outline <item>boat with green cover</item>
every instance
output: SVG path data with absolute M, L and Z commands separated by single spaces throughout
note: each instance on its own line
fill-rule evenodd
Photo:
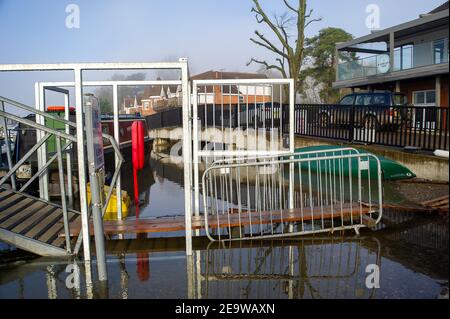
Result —
M 322 145 L 320 146 L 316 146 L 296 149 L 296 159 L 303 158 L 318 158 L 332 156 L 359 154 L 372 154 L 362 149 L 351 149 L 346 147 Z M 305 162 L 301 164 L 302 169 L 310 169 L 317 172 L 318 165 L 321 172 L 323 173 L 331 167 L 333 170 L 340 168 L 343 174 L 348 175 L 350 170 L 353 176 L 358 177 L 358 158 L 353 158 L 351 159 L 338 160 L 326 161 L 326 160 Z M 411 170 L 395 161 L 386 158 L 382 156 L 376 156 L 380 159 L 383 180 L 387 181 L 391 181 L 409 179 L 416 177 L 416 176 Z M 361 170 L 361 177 L 366 178 L 370 175 L 373 179 L 377 174 L 377 166 L 376 159 L 372 157 L 368 157 L 369 163 L 369 170 Z M 363 162 L 366 159 L 362 158 Z

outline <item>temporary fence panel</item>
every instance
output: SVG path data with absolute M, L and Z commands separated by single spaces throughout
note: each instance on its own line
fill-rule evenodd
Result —
M 226 241 L 285 237 L 310 234 L 341 231 L 351 229 L 358 232 L 361 227 L 374 226 L 381 220 L 383 199 L 381 165 L 379 159 L 371 154 L 359 154 L 357 150 L 349 148 L 265 157 L 227 159 L 215 162 L 204 172 L 202 180 L 203 201 L 206 235 L 213 241 L 219 240 Z

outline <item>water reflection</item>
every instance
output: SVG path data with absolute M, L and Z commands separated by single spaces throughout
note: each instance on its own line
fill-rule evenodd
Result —
M 196 298 L 229 298 L 236 299 L 275 298 L 288 298 L 292 299 L 307 298 L 375 298 L 377 289 L 370 289 L 366 287 L 366 266 L 371 265 L 376 265 L 381 268 L 380 242 L 375 238 L 340 239 L 326 238 L 314 238 L 287 242 L 272 242 L 268 247 L 254 247 L 252 242 L 248 247 L 232 247 L 224 248 L 217 244 L 210 245 L 206 251 L 200 251 L 201 265 L 200 276 L 196 279 L 201 287 L 201 294 Z
M 235 242 L 231 243 L 210 243 L 206 238 L 195 238 L 194 243 L 194 256 L 185 258 L 183 241 L 176 238 L 142 238 L 107 242 L 109 282 L 103 286 L 95 278 L 95 267 L 76 260 L 55 260 L 41 258 L 20 264 L 3 265 L 0 274 L 0 298 L 87 298 L 200 298 L 225 298 L 252 299 L 278 298 L 307 299 L 351 298 L 365 299 L 376 298 L 436 298 L 448 285 L 448 224 L 423 221 L 414 227 L 398 228 L 394 231 L 390 228 L 381 229 L 375 232 L 366 232 L 364 237 L 347 238 L 343 237 L 328 237 L 300 238 L 285 240 Z M 371 272 L 366 270 L 369 265 L 380 267 L 380 288 L 367 287 L 366 282 Z
M 235 242 L 225 244 L 211 243 L 205 238 L 200 237 L 194 238 L 194 256 L 187 258 L 184 253 L 184 238 L 149 238 L 142 236 L 121 241 L 109 240 L 106 244 L 108 256 L 108 284 L 102 286 L 96 279 L 95 261 L 92 265 L 75 260 L 56 260 L 45 258 L 36 259 L 19 251 L 0 250 L 0 298 L 87 298 L 237 298 L 395 298 L 436 298 L 443 290 L 448 289 L 448 220 L 430 217 L 421 217 L 415 214 L 385 211 L 382 222 L 374 231 L 365 230 L 362 237 L 319 237 L 284 240 Z M 183 172 L 174 166 L 159 163 L 145 169 L 141 181 L 149 185 L 142 187 L 141 199 L 148 202 L 142 209 L 143 215 L 151 217 L 183 212 L 183 189 L 179 186 Z M 377 265 L 380 269 L 380 289 L 367 288 L 367 265 Z M 77 278 L 75 271 L 79 270 Z

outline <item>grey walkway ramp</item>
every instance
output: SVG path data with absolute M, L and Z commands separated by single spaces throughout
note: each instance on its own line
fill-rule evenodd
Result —
M 0 240 L 21 249 L 43 256 L 68 256 L 65 245 L 65 239 L 57 235 L 62 231 L 64 231 L 63 212 L 59 206 L 13 191 L 0 188 Z M 69 223 L 76 222 L 80 215 L 73 211 L 69 211 L 68 215 L 69 219 Z

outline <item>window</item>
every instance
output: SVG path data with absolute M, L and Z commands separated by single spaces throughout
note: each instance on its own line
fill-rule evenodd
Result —
M 367 106 L 372 104 L 372 96 L 370 95 L 361 95 L 357 96 L 355 104 L 359 106 Z
M 430 90 L 426 91 L 419 91 L 413 92 L 413 101 L 414 105 L 416 105 L 435 106 L 436 102 L 436 91 L 434 90 Z
M 102 132 L 105 134 L 109 134 L 109 128 L 108 124 L 103 124 L 102 127 Z
M 394 105 L 399 106 L 404 106 L 408 105 L 408 99 L 406 95 L 400 94 L 395 94 L 394 97 Z
M 354 96 L 352 95 L 348 96 L 347 96 L 342 99 L 340 103 L 342 105 L 353 105 L 354 100 Z
M 405 45 L 403 46 L 402 47 L 402 55 L 401 60 L 402 58 L 401 66 L 401 70 L 410 69 L 413 67 L 413 45 Z
M 445 62 L 444 58 L 445 48 L 445 43 L 444 39 L 442 39 L 434 41 L 433 45 L 434 57 L 434 62 L 435 64 L 439 64 Z
M 371 104 L 371 105 L 380 106 L 387 106 L 389 105 L 388 96 L 384 94 L 377 94 L 379 95 L 374 95 L 373 100 Z
M 397 70 L 402 70 L 411 69 L 413 66 L 413 45 L 411 44 L 407 44 L 396 48 L 394 52 L 394 70 L 399 71 Z

